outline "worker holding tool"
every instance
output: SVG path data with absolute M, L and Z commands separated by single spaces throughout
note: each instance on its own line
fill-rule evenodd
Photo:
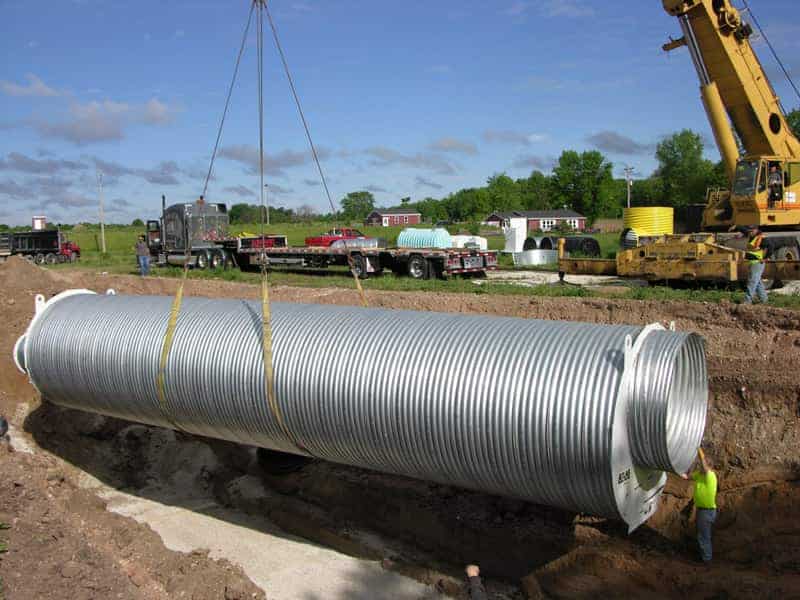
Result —
M 136 254 L 141 276 L 147 276 L 149 273 L 149 269 L 150 251 L 143 235 L 139 236 L 139 237 L 135 247 Z
M 481 580 L 479 567 L 476 565 L 468 565 L 466 568 L 466 573 L 468 580 L 468 598 L 471 600 L 487 600 L 488 596 Z
M 718 481 L 710 461 L 705 455 L 702 449 L 698 449 L 699 469 L 682 475 L 685 480 L 691 478 L 694 482 L 694 492 L 693 499 L 696 510 L 696 522 L 697 536 L 701 559 L 704 564 L 708 564 L 712 559 L 712 530 L 717 514 L 716 498 Z
M 755 295 L 757 295 L 761 303 L 766 304 L 768 300 L 767 294 L 762 279 L 765 268 L 764 261 L 766 254 L 763 244 L 764 239 L 763 235 L 757 226 L 752 225 L 747 227 L 747 246 L 745 258 L 749 263 L 749 275 L 744 303 L 747 304 L 752 304 Z

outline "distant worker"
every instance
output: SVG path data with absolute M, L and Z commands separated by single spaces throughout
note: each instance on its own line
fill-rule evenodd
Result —
M 479 567 L 476 565 L 468 565 L 466 568 L 466 573 L 468 580 L 468 596 L 469 600 L 487 600 L 488 598 L 485 588 L 481 580 Z
M 783 201 L 783 176 L 781 171 L 778 166 L 773 164 L 770 169 L 768 180 L 768 188 L 769 192 L 768 201 L 768 205 L 771 209 L 776 203 Z
M 755 226 L 749 226 L 747 229 L 747 246 L 745 258 L 749 263 L 749 275 L 744 303 L 751 305 L 756 294 L 761 303 L 766 304 L 769 300 L 762 279 L 765 268 L 764 260 L 766 256 L 766 252 L 763 246 L 764 238 L 760 230 Z
M 696 524 L 697 538 L 700 554 L 700 558 L 705 565 L 711 562 L 713 554 L 712 543 L 712 530 L 717 514 L 716 498 L 718 483 L 717 476 L 713 469 L 710 461 L 701 448 L 698 452 L 700 468 L 682 476 L 685 480 L 691 478 L 694 482 L 694 490 L 693 499 L 696 510 Z
M 141 235 L 138 240 L 135 247 L 137 259 L 141 276 L 145 276 L 149 275 L 150 250 L 145 240 L 145 236 Z

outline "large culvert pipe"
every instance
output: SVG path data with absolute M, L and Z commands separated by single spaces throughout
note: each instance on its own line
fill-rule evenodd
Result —
M 282 430 L 265 397 L 259 303 L 240 300 L 184 299 L 166 369 L 165 404 L 160 405 L 155 382 L 171 304 L 169 297 L 95 295 L 84 290 L 65 293 L 46 302 L 39 296 L 36 316 L 14 349 L 15 360 L 47 400 L 65 406 L 226 440 L 506 495 L 570 510 L 623 519 L 634 529 L 654 512 L 668 470 L 683 471 L 690 465 L 703 433 L 708 395 L 703 340 L 698 335 L 648 328 L 375 309 L 273 303 L 275 397 L 286 428 Z

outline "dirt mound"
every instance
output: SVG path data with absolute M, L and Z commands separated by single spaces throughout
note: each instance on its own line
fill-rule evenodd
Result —
M 250 582 L 238 568 L 225 561 L 210 560 L 205 552 L 186 554 L 167 550 L 154 532 L 130 519 L 106 511 L 103 502 L 92 494 L 75 486 L 57 460 L 50 457 L 9 452 L 7 444 L 0 443 L 0 521 L 9 527 L 0 531 L 0 539 L 9 549 L 0 555 L 0 596 L 22 600 L 37 600 L 43 598 L 111 598 L 158 599 L 177 598 L 245 600 L 265 597 L 263 592 Z

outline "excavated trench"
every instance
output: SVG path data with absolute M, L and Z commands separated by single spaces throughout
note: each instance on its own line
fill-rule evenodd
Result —
M 369 293 L 370 304 L 377 306 L 640 325 L 655 321 L 675 321 L 678 329 L 699 332 L 708 342 L 711 396 L 704 443 L 720 474 L 720 516 L 716 527 L 714 565 L 707 570 L 694 564 L 689 485 L 671 476 L 659 512 L 644 526 L 628 537 L 622 524 L 489 495 L 315 461 L 293 474 L 274 476 L 260 468 L 253 449 L 41 404 L 27 418 L 24 425 L 36 444 L 111 487 L 132 494 L 199 510 L 186 489 L 198 490 L 226 508 L 237 522 L 252 527 L 253 515 L 265 516 L 285 531 L 354 556 L 384 560 L 385 567 L 415 577 L 453 596 L 460 593 L 461 569 L 466 562 L 479 562 L 496 597 L 523 597 L 525 593 L 568 598 L 651 594 L 697 597 L 787 597 L 800 594 L 800 484 L 800 388 L 794 367 L 800 357 L 800 314 L 783 310 L 723 305 L 434 294 Z M 10 364 L 10 348 L 31 317 L 34 293 L 52 294 L 71 287 L 114 288 L 123 293 L 173 293 L 174 281 L 100 276 L 77 272 L 27 272 L 12 277 L 4 264 L 2 302 L 10 321 L 0 340 L 0 410 L 10 413 L 15 403 L 31 400 L 34 392 Z M 275 288 L 275 300 L 357 304 L 359 298 L 350 290 Z M 216 297 L 257 297 L 258 290 L 248 285 L 190 281 L 188 293 Z

